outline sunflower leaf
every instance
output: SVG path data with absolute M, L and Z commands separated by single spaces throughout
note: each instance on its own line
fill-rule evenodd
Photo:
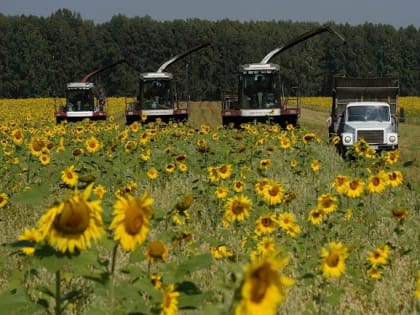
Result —
M 16 203 L 21 203 L 29 205 L 30 204 L 34 204 L 39 202 L 43 200 L 44 198 L 50 194 L 50 190 L 48 186 L 46 185 L 39 185 L 41 186 L 31 187 L 29 190 L 16 193 L 10 198 L 11 202 Z

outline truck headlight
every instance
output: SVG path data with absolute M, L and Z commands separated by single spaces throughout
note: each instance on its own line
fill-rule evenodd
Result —
M 392 143 L 396 142 L 396 138 L 397 139 L 395 135 L 390 135 L 389 137 L 389 141 Z
M 343 141 L 344 139 L 344 142 L 348 144 L 352 142 L 351 136 L 344 136 Z

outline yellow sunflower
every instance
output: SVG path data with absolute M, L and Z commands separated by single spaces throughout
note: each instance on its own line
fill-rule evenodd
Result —
M 390 165 L 397 163 L 399 159 L 399 154 L 400 156 L 399 150 L 392 150 L 394 151 L 389 151 L 387 152 L 385 157 L 386 159 L 386 163 Z
M 268 255 L 266 254 L 273 253 L 276 249 L 276 245 L 275 241 L 273 237 L 264 237 L 258 242 L 257 247 L 257 251 L 260 257 L 262 255 Z
M 23 241 L 27 241 L 33 243 L 34 246 L 26 246 L 21 248 L 22 252 L 26 255 L 33 255 L 35 251 L 35 244 L 40 241 L 42 240 L 41 233 L 35 228 L 31 228 L 33 229 L 25 229 L 23 233 L 18 237 L 18 240 Z
M 176 165 L 173 163 L 169 163 L 165 166 L 165 170 L 167 173 L 171 173 L 170 174 L 174 172 L 176 168 Z
M 35 136 L 35 137 L 32 138 L 30 143 L 29 146 L 32 155 L 33 155 L 37 157 L 46 150 L 46 142 L 44 138 Z
M 234 180 L 233 185 L 233 190 L 236 192 L 242 192 L 244 190 L 245 186 L 245 182 L 241 180 Z
M 44 153 L 42 153 L 39 157 L 39 161 L 40 161 L 42 165 L 48 165 L 50 163 L 51 159 L 49 155 Z
M 69 186 L 72 187 L 76 186 L 78 182 L 78 175 L 74 169 L 74 165 L 71 165 L 63 170 L 61 173 L 61 178 L 64 183 Z
M 219 176 L 217 168 L 218 167 L 210 166 L 207 168 L 208 172 L 208 176 L 210 181 L 214 183 L 215 182 L 219 181 Z
M 233 256 L 233 254 L 230 250 L 229 251 L 225 245 L 219 245 L 214 248 L 211 249 L 212 256 L 216 259 L 219 259 L 231 257 Z
M 346 194 L 348 189 L 349 179 L 347 176 L 343 175 L 337 175 L 334 179 L 333 186 L 337 192 L 337 193 L 342 194 Z
M 160 241 L 152 241 L 148 246 L 146 252 L 146 256 L 149 263 L 150 264 L 154 262 L 156 260 L 166 261 L 166 260 L 168 256 L 168 249 L 165 245 L 165 244 Z
M 19 145 L 23 143 L 24 139 L 24 137 L 23 130 L 20 128 L 13 130 L 11 134 L 12 138 L 12 142 L 13 141 L 15 145 Z
M 377 267 L 379 266 L 374 265 L 372 267 L 371 265 L 367 272 L 368 276 L 373 279 L 380 279 L 382 275 L 381 272 L 381 270 Z
M 312 160 L 311 163 L 311 168 L 314 172 L 318 172 L 320 170 L 321 166 L 320 161 L 318 160 Z
M 270 205 L 276 205 L 281 203 L 282 202 L 285 190 L 283 186 L 279 183 L 273 180 L 270 180 L 264 187 L 263 196 L 264 200 Z
M 230 164 L 224 164 L 220 166 L 217 169 L 218 174 L 221 179 L 227 179 L 231 176 L 232 172 L 232 165 Z
M 265 178 L 261 179 L 255 184 L 255 190 L 258 196 L 264 196 L 264 190 L 265 186 L 269 183 L 269 180 Z
M 86 150 L 90 153 L 94 153 L 98 151 L 100 148 L 100 143 L 96 138 L 92 136 L 93 137 L 87 138 L 85 142 L 85 146 Z
M 370 175 L 367 181 L 367 189 L 369 193 L 379 193 L 383 191 L 386 187 L 386 182 L 387 184 L 386 178 L 382 175 L 381 177 L 381 174 Z
M 105 232 L 103 226 L 101 200 L 90 201 L 89 199 L 93 188 L 93 182 L 81 194 L 76 190 L 73 195 L 51 208 L 39 219 L 38 228 L 42 239 L 46 239 L 51 247 L 55 247 L 62 253 L 68 252 L 72 253 L 76 250 L 85 250 L 91 247 L 91 241 L 100 239 Z
M 109 228 L 114 231 L 114 240 L 119 241 L 122 248 L 126 251 L 134 251 L 136 246 L 142 244 L 146 239 L 149 229 L 150 218 L 151 218 L 153 211 L 151 207 L 154 201 L 152 198 L 149 198 L 147 193 L 145 193 L 140 197 L 135 197 L 130 194 L 126 194 L 122 196 L 117 195 L 117 200 L 114 205 L 113 219 Z
M 218 199 L 223 199 L 227 197 L 229 190 L 227 187 L 223 186 L 218 186 L 216 189 L 215 194 Z
M 365 183 L 360 179 L 358 178 L 353 178 L 353 179 L 349 181 L 348 186 L 346 193 L 347 196 L 351 198 L 356 198 L 360 196 L 363 192 Z
M 403 182 L 403 176 L 401 172 L 397 170 L 395 170 L 388 173 L 387 172 L 388 178 L 388 182 L 392 187 L 396 187 L 402 184 Z
M 102 185 L 97 185 L 93 190 L 93 191 L 95 194 L 99 199 L 103 199 L 103 197 L 106 192 L 106 188 Z
M 256 226 L 255 233 L 258 235 L 265 234 L 269 234 L 274 232 L 278 225 L 278 222 L 274 213 L 268 213 L 259 217 L 256 222 Z
M 387 264 L 388 254 L 389 256 L 389 251 L 382 250 L 384 249 L 382 248 L 375 248 L 375 249 L 371 251 L 368 255 L 368 260 L 372 266 L 384 265 Z
M 235 309 L 235 315 L 273 315 L 277 314 L 277 307 L 283 302 L 286 292 L 286 288 L 294 284 L 293 280 L 281 274 L 281 270 L 285 267 L 288 262 L 288 258 L 277 255 L 274 253 L 270 255 L 265 255 L 260 258 L 255 260 L 252 264 L 246 267 L 245 274 L 242 286 L 239 288 L 240 292 L 240 300 Z
M 262 170 L 266 170 L 270 168 L 272 163 L 271 160 L 272 159 L 261 159 L 259 165 L 259 169 Z
M 152 180 L 156 179 L 158 176 L 158 170 L 154 167 L 150 168 L 147 172 L 147 177 Z
M 294 169 L 295 168 L 298 166 L 298 162 L 297 161 L 293 159 L 294 160 L 291 160 L 289 164 L 290 164 L 290 167 Z
M 291 146 L 291 142 L 289 138 L 284 136 L 281 136 L 279 140 L 280 144 L 280 148 L 285 149 L 289 149 Z
M 335 211 L 337 207 L 337 198 L 329 193 L 328 193 L 320 195 L 317 200 L 318 204 L 318 208 L 322 209 L 325 214 L 329 214 Z
M 180 171 L 180 172 L 184 173 L 188 171 L 188 167 L 187 164 L 183 163 L 179 163 L 178 168 Z
M 409 213 L 407 209 L 402 208 L 398 207 L 397 207 L 392 210 L 392 215 L 395 220 L 399 223 L 401 223 L 407 218 Z
M 8 196 L 7 194 L 3 192 L 4 193 L 0 193 L 0 208 L 3 208 L 7 205 L 8 201 Z
M 244 195 L 239 195 L 241 196 L 234 196 L 231 198 L 229 198 L 225 206 L 225 218 L 228 222 L 235 221 L 243 221 L 249 216 L 251 209 L 252 202 L 251 201 L 248 197 Z
M 175 291 L 175 287 L 176 286 L 173 284 L 167 285 L 163 291 L 163 296 L 161 306 L 160 304 L 161 310 L 160 315 L 174 315 L 177 313 L 178 309 L 178 297 L 180 294 L 179 292 Z
M 349 254 L 349 250 L 340 242 L 330 242 L 328 245 L 329 249 L 323 247 L 321 252 L 322 264 L 321 269 L 324 277 L 333 277 L 337 278 L 341 276 L 341 275 L 345 270 L 345 262 Z
M 296 219 L 295 215 L 289 212 L 284 212 L 279 215 L 279 224 L 282 229 L 287 231 L 290 227 L 291 226 L 295 223 Z
M 323 221 L 325 214 L 323 210 L 319 208 L 314 208 L 312 209 L 311 209 L 308 215 L 308 219 L 312 224 L 317 225 L 318 225 Z

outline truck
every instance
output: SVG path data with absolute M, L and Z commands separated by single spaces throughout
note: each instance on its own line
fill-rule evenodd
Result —
M 188 119 L 189 110 L 188 105 L 185 107 L 180 106 L 176 91 L 172 73 L 165 71 L 167 67 L 179 60 L 197 51 L 210 45 L 210 43 L 205 43 L 192 48 L 187 51 L 177 55 L 162 64 L 156 72 L 150 72 L 140 73 L 139 84 L 139 88 L 136 101 L 127 103 L 125 112 L 126 124 L 129 125 L 136 121 L 141 121 L 145 123 L 151 122 L 158 119 L 166 123 L 170 121 L 180 122 Z
M 398 148 L 398 130 L 397 107 L 399 88 L 399 81 L 395 78 L 362 78 L 334 77 L 333 79 L 331 115 L 329 119 L 329 135 L 331 140 L 337 135 L 339 140 L 336 143 L 338 152 L 344 157 L 349 150 L 353 148 L 356 143 L 362 139 L 368 143 L 371 148 L 378 152 L 386 150 L 394 150 Z
M 89 81 L 98 74 L 115 66 L 125 62 L 123 59 L 97 69 L 85 75 L 80 81 L 67 83 L 65 93 L 65 104 L 59 104 L 55 103 L 55 109 L 54 114 L 56 119 L 56 123 L 60 123 L 64 121 L 80 121 L 84 119 L 89 119 L 93 121 L 98 120 L 106 120 L 107 116 L 107 110 L 106 112 L 107 105 L 105 91 L 102 86 L 97 86 L 92 82 Z
M 343 41 L 345 41 L 343 36 L 334 30 L 328 24 L 301 34 L 284 45 L 271 51 L 258 63 L 245 64 L 239 66 L 238 82 L 238 91 L 236 94 L 231 92 L 225 92 L 222 98 L 222 108 L 221 113 L 223 125 L 231 125 L 238 128 L 242 123 L 253 122 L 269 122 L 278 124 L 284 128 L 289 124 L 296 127 L 298 124 L 298 118 L 301 114 L 298 94 L 291 97 L 285 97 L 281 89 L 280 74 L 280 65 L 269 62 L 273 57 L 312 37 L 324 32 L 328 32 L 339 37 Z

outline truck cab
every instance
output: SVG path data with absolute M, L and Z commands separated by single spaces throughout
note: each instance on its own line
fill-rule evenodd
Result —
M 394 150 L 398 148 L 398 121 L 396 116 L 397 110 L 397 103 L 399 87 L 398 80 L 390 78 L 353 78 L 335 77 L 334 80 L 332 109 L 329 130 L 330 137 L 339 136 L 340 140 L 337 144 L 339 152 L 344 156 L 346 152 L 354 146 L 359 140 L 363 139 L 374 149 L 378 152 L 385 150 Z
M 345 150 L 354 145 L 361 138 L 368 142 L 371 147 L 376 150 L 392 150 L 398 148 L 397 120 L 391 115 L 390 104 L 383 102 L 351 102 L 347 104 L 343 117 L 340 118 L 342 122 L 339 127 L 338 133 L 341 134 L 341 140 Z

